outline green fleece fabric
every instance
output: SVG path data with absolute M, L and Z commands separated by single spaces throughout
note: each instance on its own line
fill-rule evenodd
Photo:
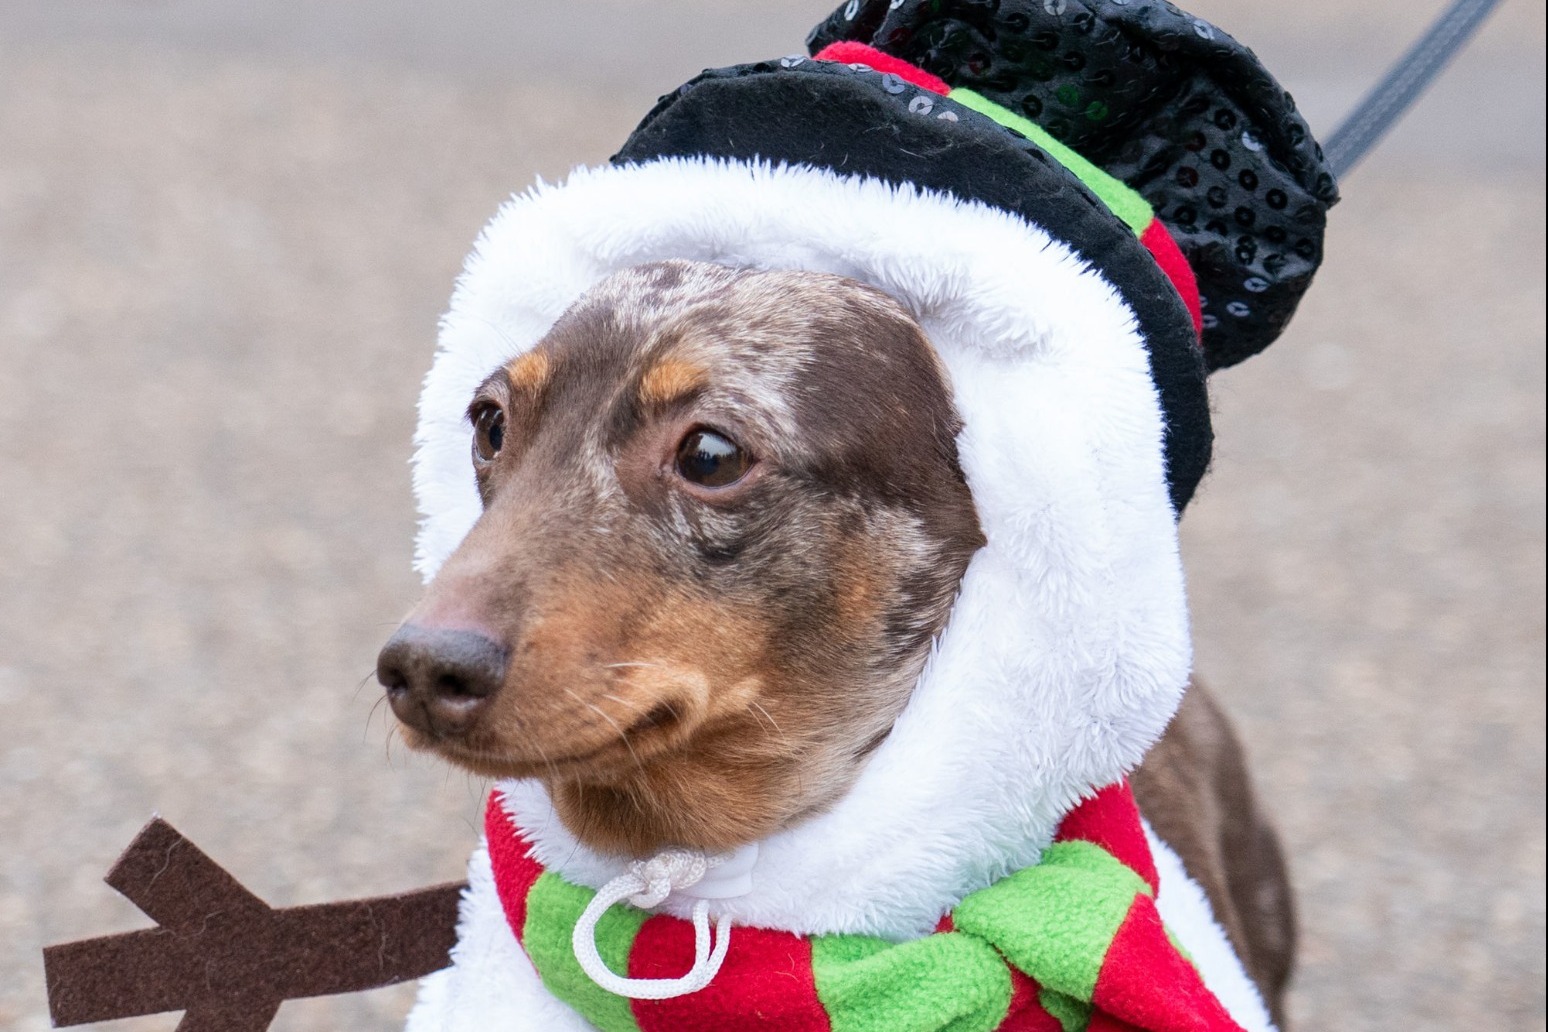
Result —
M 994 1032 L 1007 1014 L 1013 993 L 1009 971 L 997 951 L 986 942 L 956 933 L 939 933 L 898 945 L 872 937 L 832 935 L 812 939 L 812 962 L 817 994 L 830 1019 L 832 1032 Z
M 956 929 L 899 945 L 861 936 L 829 936 L 813 939 L 813 967 L 818 995 L 832 1022 L 832 1032 L 992 1032 L 1007 1014 L 1013 989 L 1004 960 L 1023 971 L 1034 972 L 1042 988 L 1039 1001 L 1070 1032 L 1085 1029 L 1105 954 L 1137 895 L 1151 893 L 1146 881 L 1102 848 L 1086 841 L 1050 845 L 1039 865 L 1022 870 L 966 898 L 952 914 Z
M 948 98 L 984 115 L 1024 136 L 1052 155 L 1057 161 L 1074 174 L 1137 234 L 1142 234 L 1154 219 L 1154 212 L 1150 204 L 1136 191 L 1053 137 L 1042 127 L 969 89 L 953 88 Z
M 537 880 L 529 894 L 522 943 L 546 987 L 585 1016 L 603 1032 L 642 1032 L 633 1014 L 631 1000 L 601 988 L 583 971 L 574 954 L 571 938 L 573 929 L 596 892 L 570 884 L 548 871 Z M 641 928 L 651 915 L 647 911 L 616 904 L 607 910 L 596 926 L 596 942 L 600 956 L 612 971 L 622 974 L 628 973 L 630 951 Z
M 1039 992 L 1039 1004 L 1060 1023 L 1063 1032 L 1086 1032 L 1089 1025 L 1093 1009 L 1091 1004 L 1077 1000 L 1059 993 L 1044 989 Z
M 1150 895 L 1150 888 L 1141 877 L 1101 847 L 1089 842 L 1071 841 L 1051 845 L 1038 865 L 1022 870 L 966 898 L 953 913 L 954 924 L 961 931 L 994 943 L 1003 956 L 1020 970 L 1033 974 L 1044 989 L 1086 1001 L 1091 1000 L 1109 947 L 1138 894 Z

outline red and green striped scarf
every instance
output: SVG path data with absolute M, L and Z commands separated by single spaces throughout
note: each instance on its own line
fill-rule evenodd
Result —
M 1159 1032 L 1242 1032 L 1166 932 L 1156 907 L 1157 875 L 1130 788 L 1121 782 L 1098 793 L 1069 813 L 1041 861 L 965 898 L 930 936 L 900 943 L 860 935 L 807 935 L 737 926 L 722 967 L 705 989 L 669 1000 L 636 1000 L 605 992 L 583 972 L 572 951 L 572 930 L 596 892 L 568 883 L 538 863 L 495 792 L 487 808 L 486 831 L 497 890 L 510 924 L 547 988 L 603 1032 Z M 608 909 L 595 930 L 600 954 L 612 970 L 640 979 L 677 978 L 694 965 L 694 929 L 690 922 L 621 905 Z

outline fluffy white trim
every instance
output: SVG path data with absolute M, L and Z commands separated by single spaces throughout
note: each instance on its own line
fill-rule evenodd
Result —
M 618 268 L 668 258 L 837 273 L 875 285 L 900 300 L 918 318 L 948 369 L 964 429 L 957 444 L 988 544 L 972 559 L 952 616 L 902 717 L 852 790 L 831 811 L 763 842 L 752 893 L 720 905 L 739 923 L 807 932 L 854 932 L 901 938 L 923 934 L 961 897 L 1037 860 L 1061 817 L 1084 793 L 1133 769 L 1170 719 L 1188 677 L 1190 648 L 1175 526 L 1165 483 L 1160 408 L 1134 317 L 1110 283 L 1047 233 L 1001 211 L 941 195 L 817 170 L 703 160 L 671 160 L 636 166 L 576 171 L 562 187 L 541 187 L 507 204 L 482 234 L 456 290 L 421 401 L 414 483 L 423 515 L 416 565 L 428 579 L 481 515 L 468 458 L 467 401 L 487 373 L 533 345 L 581 293 Z M 555 818 L 540 785 L 512 783 L 501 786 L 544 863 L 572 881 L 598 887 L 621 871 L 624 861 L 582 848 Z
M 1246 1032 L 1277 1032 L 1256 985 L 1247 975 L 1225 932 L 1215 919 L 1210 903 L 1201 886 L 1188 875 L 1175 852 L 1154 834 L 1147 821 L 1145 830 L 1157 869 L 1160 889 L 1156 897 L 1157 908 L 1164 923 L 1190 957 L 1204 982 Z

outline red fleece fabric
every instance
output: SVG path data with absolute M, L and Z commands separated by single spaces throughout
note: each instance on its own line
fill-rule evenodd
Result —
M 486 810 L 486 838 L 497 891 L 511 928 L 519 938 L 525 926 L 528 896 L 533 886 L 545 870 L 532 855 L 525 839 L 515 828 L 501 805 L 502 796 L 499 791 L 490 792 Z M 509 833 L 496 835 L 495 828 Z
M 632 1010 L 642 1032 L 720 1032 L 756 1015 L 759 1032 L 830 1032 L 830 1024 L 816 992 L 810 941 L 804 937 L 752 927 L 736 927 L 721 970 L 707 987 L 691 994 L 663 1001 L 633 1000 Z M 692 967 L 694 958 L 694 929 L 690 922 L 657 915 L 643 925 L 629 957 L 629 977 L 640 979 L 678 978 Z
M 1013 990 L 1012 997 L 1006 1017 L 994 1032 L 1063 1032 L 1063 1028 L 1059 1021 L 1043 1008 L 1039 1000 L 1040 987 L 1036 981 L 1013 967 L 1009 967 Z
M 1124 1014 L 1151 1032 L 1240 1032 L 1240 1028 L 1212 992 L 1207 989 L 1194 966 L 1171 946 L 1153 899 L 1138 895 L 1105 956 L 1092 999 L 1099 1012 Z M 1120 1023 L 1115 1028 L 1126 1029 L 1131 1026 Z
M 1150 252 L 1158 264 L 1177 290 L 1190 314 L 1196 331 L 1202 341 L 1203 324 L 1201 299 L 1196 276 L 1187 259 L 1164 224 L 1160 219 L 1154 219 L 1141 236 L 1141 242 Z
M 1103 788 L 1069 813 L 1061 822 L 1056 837 L 1058 842 L 1083 841 L 1099 845 L 1142 877 L 1153 893 L 1159 892 L 1159 878 L 1137 809 L 1127 798 L 1131 790 L 1126 780 Z
M 1100 1012 L 1094 1012 L 1086 1028 L 1086 1032 L 1145 1032 L 1117 1018 Z
M 845 41 L 832 44 L 815 54 L 815 59 L 845 64 L 857 64 L 864 65 L 882 73 L 889 73 L 924 89 L 943 95 L 949 94 L 950 86 L 943 80 L 908 62 L 861 43 Z

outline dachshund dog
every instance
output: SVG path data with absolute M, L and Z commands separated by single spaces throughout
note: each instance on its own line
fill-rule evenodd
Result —
M 586 292 L 534 348 L 492 373 L 469 399 L 470 477 L 476 479 L 484 512 L 381 653 L 377 670 L 407 743 L 484 777 L 539 780 L 566 830 L 600 853 L 643 857 L 669 846 L 724 852 L 810 820 L 846 794 L 897 721 L 949 618 L 959 585 L 984 536 L 957 456 L 958 418 L 948 377 L 921 325 L 891 296 L 851 279 L 815 272 L 742 270 L 677 260 L 625 268 Z M 1291 896 L 1275 837 L 1255 807 L 1237 742 L 1216 705 L 1194 685 L 1167 733 L 1132 780 L 1143 813 L 1192 874 L 1277 1020 L 1294 950 Z

